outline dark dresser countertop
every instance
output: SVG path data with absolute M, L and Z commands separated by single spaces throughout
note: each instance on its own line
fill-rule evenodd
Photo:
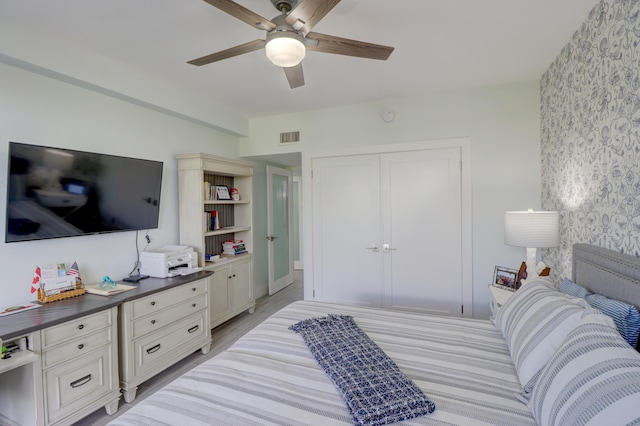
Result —
M 202 271 L 190 275 L 171 278 L 148 278 L 140 281 L 136 284 L 124 283 L 130 285 L 136 285 L 135 289 L 109 296 L 104 296 L 88 294 L 58 301 L 43 304 L 40 308 L 32 309 L 27 311 L 0 317 L 0 339 L 6 340 L 35 331 L 43 329 L 116 306 L 125 302 L 130 301 L 210 276 L 212 271 Z

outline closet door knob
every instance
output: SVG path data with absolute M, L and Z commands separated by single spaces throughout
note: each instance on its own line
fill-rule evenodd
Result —
M 378 252 L 379 250 L 378 244 L 374 243 L 372 243 L 371 246 L 366 248 L 368 250 L 372 250 L 374 252 Z

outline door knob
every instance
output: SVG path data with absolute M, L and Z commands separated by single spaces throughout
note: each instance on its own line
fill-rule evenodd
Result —
M 371 246 L 366 248 L 368 250 L 372 250 L 374 252 L 378 252 L 379 250 L 378 244 L 374 243 L 372 243 Z
M 269 241 L 272 241 L 278 238 L 278 237 L 271 235 L 270 235 L 265 238 Z
M 396 248 L 392 248 L 391 249 L 390 244 L 383 244 L 383 250 L 384 252 L 388 252 L 393 250 L 397 250 Z

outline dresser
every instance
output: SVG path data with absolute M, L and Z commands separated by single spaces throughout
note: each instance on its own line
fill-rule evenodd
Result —
M 208 283 L 213 272 L 203 271 L 188 276 L 163 279 L 149 278 L 140 282 L 135 289 L 109 297 L 88 294 L 81 296 L 45 304 L 39 308 L 0 318 L 0 337 L 5 345 L 14 342 L 22 349 L 7 359 L 0 359 L 0 426 L 61 426 L 71 425 L 94 411 L 104 407 L 108 414 L 114 414 L 118 408 L 122 388 L 125 401 L 134 401 L 138 385 L 197 350 L 208 353 L 211 345 Z
M 200 350 L 204 354 L 208 353 L 211 345 L 208 279 L 212 272 L 200 272 L 189 276 L 188 282 L 183 277 L 163 279 L 150 278 L 139 282 L 136 289 L 122 294 L 125 299 L 120 307 L 120 385 L 125 401 L 129 403 L 135 399 L 138 386 L 142 383 L 195 351 Z
M 119 387 L 117 361 L 117 307 L 114 307 L 45 329 L 40 332 L 42 350 L 41 354 L 46 424 L 57 424 L 62 421 L 68 422 L 71 417 L 80 418 L 104 405 L 108 414 L 113 414 L 117 410 L 119 397 Z
M 118 378 L 118 335 L 117 324 L 119 300 L 89 295 L 47 304 L 37 309 L 0 318 L 0 337 L 5 343 L 16 342 L 23 349 L 8 359 L 0 359 L 0 424 L 17 425 L 70 425 L 103 406 L 110 415 L 117 410 L 120 393 Z

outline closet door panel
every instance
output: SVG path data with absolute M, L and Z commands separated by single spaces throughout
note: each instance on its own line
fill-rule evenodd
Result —
M 448 148 L 421 151 L 384 154 L 381 162 L 382 176 L 383 244 L 389 244 L 389 250 L 384 252 L 384 306 L 389 308 L 420 311 L 448 315 L 461 315 L 462 293 L 461 194 L 460 149 Z
M 353 156 L 318 158 L 312 161 L 313 217 L 313 268 L 315 300 L 363 305 L 380 306 L 382 302 L 382 250 L 372 249 L 381 244 L 380 180 L 379 155 L 357 155 Z

